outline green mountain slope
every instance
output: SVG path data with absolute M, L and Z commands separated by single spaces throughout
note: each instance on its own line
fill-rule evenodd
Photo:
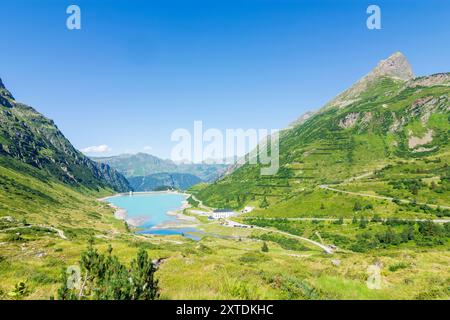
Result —
M 113 217 L 111 209 L 105 204 L 99 202 L 94 198 L 112 193 L 111 189 L 92 190 L 85 187 L 74 188 L 70 185 L 62 183 L 42 170 L 15 159 L 0 157 L 0 183 L 2 187 L 0 193 L 0 219 L 11 217 L 17 221 L 27 221 L 27 223 L 60 228 L 69 239 L 81 236 L 88 236 L 93 233 L 110 232 L 122 224 Z
M 449 299 L 448 240 L 450 224 L 441 225 L 428 222 L 365 220 L 364 215 L 379 213 L 383 215 L 401 214 L 428 217 L 435 216 L 438 212 L 426 213 L 427 207 L 367 198 L 341 192 L 390 195 L 403 199 L 413 195 L 418 202 L 431 201 L 442 206 L 448 199 L 448 138 L 438 136 L 448 134 L 448 102 L 448 91 L 439 92 L 449 75 L 444 74 L 407 81 L 388 78 L 387 85 L 399 91 L 389 98 L 402 96 L 402 86 L 414 88 L 420 83 L 413 95 L 390 103 L 409 106 L 430 94 L 439 99 L 424 102 L 428 108 L 437 108 L 422 122 L 421 113 L 409 120 L 410 112 L 401 105 L 389 139 L 377 125 L 368 126 L 356 115 L 340 123 L 351 112 L 361 114 L 357 107 L 323 110 L 282 134 L 282 167 L 276 177 L 260 178 L 258 168 L 243 165 L 230 175 L 206 188 L 201 184 L 194 188 L 201 198 L 218 206 L 263 205 L 250 213 L 259 217 L 235 217 L 260 228 L 226 227 L 219 221 L 199 216 L 198 223 L 200 241 L 195 241 L 179 235 L 165 236 L 134 234 L 121 221 L 114 218 L 112 209 L 94 198 L 112 193 L 111 187 L 103 188 L 107 182 L 93 178 L 88 167 L 79 165 L 86 178 L 70 166 L 74 161 L 69 154 L 68 167 L 75 180 L 57 170 L 65 153 L 49 145 L 59 140 L 68 150 L 72 147 L 56 137 L 37 139 L 34 132 L 46 132 L 46 122 L 41 120 L 37 124 L 17 120 L 17 129 L 8 118 L 2 118 L 1 144 L 8 152 L 0 156 L 0 286 L 0 299 L 47 299 L 57 296 L 58 289 L 65 284 L 60 272 L 79 264 L 80 256 L 85 250 L 89 239 L 93 239 L 100 253 L 112 252 L 122 262 L 131 261 L 143 247 L 155 261 L 161 262 L 155 275 L 161 287 L 161 299 Z M 351 219 L 309 220 L 271 219 L 280 216 L 294 217 L 346 215 L 350 213 L 363 216 L 354 223 Z M 336 245 L 338 250 L 332 255 L 325 254 L 315 246 L 299 240 L 298 236 Z M 375 290 L 367 286 L 368 271 L 377 266 L 382 274 L 382 288 Z M 2 111 L 11 111 L 18 106 L 2 88 Z M 186 208 L 182 212 L 193 217 L 205 207 L 199 203 L 200 208 Z M 369 89 L 384 92 L 384 79 L 380 84 L 376 79 Z M 48 157 L 49 151 L 35 152 L 42 149 L 40 142 L 62 158 Z M 384 111 L 375 106 L 372 110 Z M 339 193 L 325 188 L 335 188 Z M 19 138 L 13 139 L 16 131 Z M 262 241 L 267 250 L 262 250 Z
M 120 222 L 115 221 L 110 208 L 94 199 L 98 197 L 116 192 L 131 190 L 128 182 L 121 174 L 107 165 L 94 162 L 75 149 L 59 130 L 54 123 L 30 107 L 17 102 L 0 80 L 0 218 L 10 217 L 16 221 L 25 221 L 32 224 L 52 228 L 57 227 L 69 238 L 88 235 L 94 232 L 112 232 Z
M 64 183 L 77 187 L 84 187 L 95 190 L 107 188 L 121 192 L 130 190 L 128 182 L 120 173 L 105 164 L 100 164 L 91 160 L 75 149 L 59 130 L 52 120 L 48 119 L 29 106 L 17 102 L 0 80 L 0 157 L 8 159 L 15 159 L 46 172 L 46 174 Z
M 275 176 L 260 176 L 260 167 L 256 165 L 243 165 L 222 179 L 196 192 L 198 198 L 206 204 L 216 207 L 242 208 L 245 204 L 257 207 L 252 215 L 287 217 L 351 216 L 362 211 L 368 215 L 431 217 L 446 215 L 442 208 L 450 205 L 449 163 L 450 73 L 414 78 L 406 58 L 401 53 L 396 53 L 387 59 L 382 61 L 370 73 L 318 111 L 300 119 L 280 134 L 280 169 Z M 382 198 L 382 197 L 409 200 L 412 204 Z M 436 205 L 436 207 L 419 207 L 421 202 Z M 340 192 L 349 189 L 351 193 Z M 367 193 L 380 197 L 370 197 Z

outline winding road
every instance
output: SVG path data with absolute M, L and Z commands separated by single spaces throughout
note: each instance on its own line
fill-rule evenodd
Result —
M 391 201 L 393 201 L 396 199 L 393 197 L 381 196 L 361 193 L 342 190 L 330 187 L 327 185 L 320 185 L 319 188 L 340 193 L 358 196 L 367 197 Z M 420 203 L 416 202 L 417 205 L 424 205 L 428 206 L 432 208 L 437 208 L 439 207 L 445 209 L 450 209 L 450 206 L 441 205 L 437 205 L 424 203 Z M 404 199 L 399 199 L 397 200 L 403 203 L 413 203 L 413 201 Z
M 26 225 L 28 226 L 24 226 L 8 228 L 1 230 L 0 231 L 0 232 L 4 232 L 14 230 L 27 228 L 38 227 L 46 229 L 53 231 L 62 239 L 67 240 L 67 238 L 62 230 L 50 226 L 40 225 Z
M 329 254 L 333 254 L 335 250 L 331 247 L 310 239 L 278 230 L 261 227 L 253 225 L 248 225 L 225 219 L 229 226 L 259 229 L 269 232 L 273 232 L 294 238 L 307 242 L 320 248 Z M 322 189 L 340 193 L 364 197 L 368 197 L 378 199 L 391 201 L 393 202 L 396 198 L 391 197 L 368 194 L 348 191 L 337 189 L 324 184 L 319 186 Z M 321 221 L 334 221 L 338 218 L 322 218 L 306 217 L 304 218 L 282 218 L 287 220 L 308 221 L 316 220 Z M 450 209 L 450 206 L 429 204 L 425 203 L 415 203 L 418 205 L 426 205 L 432 208 L 437 208 Z M 373 174 L 373 172 L 369 172 L 349 179 L 346 181 L 355 181 L 369 176 Z M 210 210 L 210 208 L 204 205 L 202 201 L 197 199 L 194 195 L 191 195 L 194 200 L 199 202 L 199 207 Z M 431 222 L 438 223 L 449 223 L 450 219 L 435 219 Z M 401 219 L 403 220 L 420 222 L 418 221 L 427 221 L 427 219 Z M 404 199 L 399 199 L 397 200 L 403 203 L 412 203 L 412 201 Z M 267 219 L 279 219 L 277 218 L 264 218 Z
M 333 248 L 325 245 L 316 241 L 300 236 L 291 234 L 280 230 L 261 227 L 253 225 L 248 225 L 236 222 L 226 219 L 225 220 L 230 226 L 232 226 L 257 229 L 262 230 L 268 232 L 274 232 L 280 234 L 300 240 L 305 241 L 313 245 L 317 246 L 329 254 L 333 254 L 334 252 Z
M 319 247 L 329 254 L 333 254 L 334 252 L 333 248 L 320 243 L 315 241 L 308 238 L 303 237 L 295 235 L 289 233 L 274 229 L 270 229 L 261 227 L 255 227 L 253 228 L 260 229 L 266 231 L 274 232 L 287 236 L 298 239 L 304 241 L 305 241 L 311 244 Z
M 294 238 L 307 242 L 320 248 L 329 254 L 333 254 L 334 252 L 333 248 L 330 247 L 323 244 L 307 238 L 295 235 L 285 232 L 279 230 L 266 228 L 252 225 L 248 225 L 229 220 L 230 219 L 225 219 L 229 226 L 235 227 L 240 227 L 257 229 L 262 230 L 269 232 L 273 232 L 285 235 L 286 236 Z M 191 195 L 194 200 L 198 202 L 199 202 L 199 207 L 203 208 L 204 209 L 210 210 L 212 209 L 204 205 L 202 201 L 198 199 L 193 195 Z
M 247 216 L 246 218 L 253 219 L 258 219 L 258 218 L 266 220 L 272 220 L 283 219 L 291 221 L 335 221 L 339 219 L 339 217 L 333 218 L 311 217 L 294 218 L 282 217 L 270 218 L 272 217 L 260 217 L 256 216 L 256 217 Z M 450 219 L 435 219 L 431 220 L 427 219 L 409 219 L 399 218 L 399 220 L 406 221 L 416 222 L 420 222 L 431 221 L 435 223 L 449 223 Z M 350 221 L 353 219 L 351 218 L 343 218 L 344 221 Z

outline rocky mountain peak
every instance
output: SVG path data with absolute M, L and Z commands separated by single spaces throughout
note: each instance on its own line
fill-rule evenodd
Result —
M 332 107 L 342 108 L 354 103 L 358 102 L 360 98 L 360 94 L 367 90 L 372 85 L 382 78 L 387 77 L 399 81 L 408 81 L 414 78 L 414 75 L 411 67 L 405 56 L 401 52 L 396 52 L 384 60 L 381 60 L 375 68 L 348 89 L 340 94 L 324 106 L 325 109 Z
M 396 52 L 385 60 L 381 60 L 378 64 L 366 77 L 373 77 L 386 76 L 398 79 L 405 80 L 405 81 L 414 78 L 414 74 L 412 70 L 411 66 L 405 56 L 400 52 Z
M 310 118 L 317 112 L 313 111 L 307 111 L 298 118 L 293 122 L 291 123 L 289 127 L 294 127 L 298 125 L 302 124 L 308 120 Z

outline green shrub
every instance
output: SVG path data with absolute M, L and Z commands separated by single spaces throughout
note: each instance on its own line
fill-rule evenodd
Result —
M 253 235 L 250 237 L 257 239 L 274 242 L 280 245 L 283 249 L 290 250 L 303 251 L 308 250 L 305 246 L 301 244 L 298 240 L 277 234 L 273 233 L 264 233 L 266 234 L 258 235 Z
M 320 293 L 314 287 L 304 280 L 297 278 L 293 276 L 284 276 L 280 279 L 281 283 L 282 290 L 286 295 L 286 299 L 298 299 L 315 300 L 321 297 Z
M 29 290 L 27 284 L 24 282 L 22 281 L 17 283 L 12 291 L 8 293 L 8 296 L 13 299 L 20 299 L 27 295 L 29 292 Z
M 268 261 L 270 258 L 263 254 L 259 252 L 250 252 L 243 255 L 239 258 L 239 261 L 245 263 L 257 263 L 261 262 Z
M 12 233 L 7 235 L 5 240 L 8 242 L 23 242 L 27 241 L 26 239 L 22 237 L 20 233 Z
M 261 248 L 261 251 L 264 252 L 268 252 L 269 250 L 268 246 L 267 246 L 266 242 L 263 242 L 263 244 Z
M 389 271 L 394 272 L 398 270 L 407 268 L 411 265 L 410 264 L 402 262 L 394 264 L 388 267 Z
M 139 248 L 147 250 L 152 250 L 159 249 L 159 246 L 156 244 L 150 242 L 144 241 L 132 241 L 134 242 L 130 242 L 130 246 L 133 247 Z
M 100 254 L 93 246 L 93 241 L 91 240 L 87 250 L 81 254 L 79 263 L 80 269 L 79 278 L 75 278 L 73 282 L 68 282 L 69 278 L 66 270 L 63 270 L 61 280 L 62 284 L 58 291 L 58 298 L 62 300 L 92 299 L 95 300 L 153 300 L 159 298 L 159 292 L 158 281 L 153 277 L 156 269 L 151 260 L 144 249 L 139 249 L 136 259 L 132 260 L 129 267 L 122 265 L 119 261 L 117 257 L 112 255 L 112 247 L 109 247 L 107 254 Z M 71 272 L 71 281 L 74 274 Z M 71 283 L 77 284 L 73 286 L 69 285 Z
M 248 300 L 254 298 L 251 294 L 255 292 L 254 288 L 249 288 L 248 284 L 244 283 L 244 282 L 232 279 L 228 279 L 224 284 L 221 290 L 224 293 L 233 297 L 240 299 Z
M 362 217 L 360 220 L 359 224 L 359 228 L 363 229 L 367 227 L 368 222 L 366 218 Z
M 191 195 L 187 200 L 188 203 L 193 207 L 198 207 L 199 203 L 200 205 L 199 201 L 195 200 Z
M 31 281 L 41 284 L 46 284 L 57 283 L 58 281 L 58 279 L 50 276 L 45 273 L 44 273 L 38 272 L 40 273 L 33 274 L 30 278 Z

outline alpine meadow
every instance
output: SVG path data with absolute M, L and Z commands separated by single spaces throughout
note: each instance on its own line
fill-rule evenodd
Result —
M 396 304 L 403 316 L 426 308 L 419 300 L 448 307 L 450 290 L 450 0 L 379 0 L 373 3 L 350 0 L 195 0 L 99 1 L 5 0 L 1 1 L 0 100 L 0 303 L 19 312 L 41 313 L 36 306 L 44 305 L 44 315 L 91 314 L 84 306 L 107 305 L 99 310 L 129 317 L 130 312 L 153 316 L 214 319 L 266 318 L 281 319 L 304 316 L 308 307 L 316 317 L 329 312 L 333 318 L 342 310 L 342 315 L 390 314 L 382 304 Z
M 195 240 L 181 235 L 142 235 L 135 227 L 114 217 L 115 208 L 95 199 L 132 189 L 123 175 L 99 159 L 94 162 L 75 149 L 53 123 L 32 108 L 17 102 L 2 82 L 0 88 L 1 115 L 0 158 L 1 199 L 0 294 L 3 299 L 156 299 L 449 299 L 449 275 L 450 196 L 449 143 L 450 115 L 450 73 L 442 73 L 416 78 L 406 58 L 397 51 L 355 84 L 318 110 L 296 120 L 280 133 L 280 168 L 275 176 L 260 176 L 259 165 L 232 166 L 220 178 L 190 187 L 186 206 L 179 213 L 199 237 Z M 82 279 L 90 285 L 68 288 L 66 267 L 80 265 Z M 217 219 L 210 218 L 216 209 L 231 210 L 239 214 Z M 151 291 L 142 291 L 143 285 L 127 283 L 128 273 L 147 284 Z M 371 288 L 370 280 L 376 270 L 381 274 L 376 288 Z M 181 169 L 168 161 L 169 171 Z M 159 173 L 150 169 L 139 174 Z M 120 162 L 107 160 L 113 167 Z M 116 169 L 126 173 L 123 165 Z

